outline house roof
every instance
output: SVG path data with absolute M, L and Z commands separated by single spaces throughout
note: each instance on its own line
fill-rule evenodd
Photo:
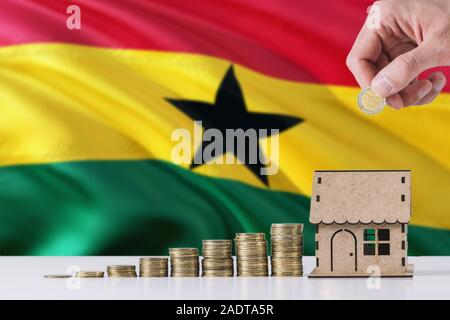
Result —
M 399 223 L 409 223 L 411 213 L 411 175 L 409 170 L 364 170 L 359 171 L 315 171 L 314 175 L 310 214 L 310 222 L 315 224 L 320 223 L 330 224 L 335 223 Z

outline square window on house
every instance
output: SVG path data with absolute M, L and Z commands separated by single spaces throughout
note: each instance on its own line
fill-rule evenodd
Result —
M 320 177 L 318 177 L 318 184 L 321 184 L 322 180 L 322 178 Z
M 375 229 L 364 229 L 364 232 L 363 237 L 364 241 L 375 241 Z
M 390 244 L 388 243 L 379 243 L 378 246 L 378 255 L 390 255 Z
M 373 243 L 364 243 L 364 255 L 368 256 L 373 255 L 375 255 L 375 244 Z
M 378 229 L 378 241 L 389 241 L 390 239 L 390 230 L 388 229 Z

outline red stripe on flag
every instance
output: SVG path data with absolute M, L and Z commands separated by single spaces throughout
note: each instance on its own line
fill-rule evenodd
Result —
M 357 85 L 345 65 L 345 58 L 366 16 L 366 9 L 373 2 L 369 0 L 224 0 L 219 1 L 191 0 L 129 0 L 125 1 L 113 0 L 34 0 L 30 1 L 4 0 L 0 2 L 0 45 L 9 45 L 44 42 L 57 42 L 81 44 L 102 47 L 174 51 L 212 55 L 232 61 L 269 75 L 289 80 L 344 85 Z M 81 7 L 82 30 L 66 29 L 67 7 L 75 3 Z

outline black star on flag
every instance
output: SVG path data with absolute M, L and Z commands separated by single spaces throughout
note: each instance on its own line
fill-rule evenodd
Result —
M 195 156 L 191 163 L 191 168 L 194 168 L 207 162 L 228 152 L 232 152 L 252 173 L 256 175 L 261 182 L 268 186 L 268 180 L 266 175 L 261 174 L 261 169 L 266 166 L 261 160 L 263 157 L 259 142 L 256 143 L 256 150 L 258 157 L 256 163 L 249 161 L 250 157 L 249 150 L 251 150 L 250 146 L 246 145 L 246 153 L 244 159 L 237 151 L 235 147 L 229 149 L 230 145 L 234 146 L 234 140 L 231 144 L 226 142 L 226 129 L 241 129 L 245 131 L 249 129 L 255 129 L 259 139 L 272 135 L 271 130 L 279 130 L 280 133 L 305 120 L 295 117 L 276 114 L 249 112 L 246 107 L 242 90 L 236 77 L 234 71 L 233 66 L 230 66 L 218 89 L 214 104 L 206 102 L 191 100 L 179 100 L 166 98 L 166 100 L 183 112 L 195 121 L 202 121 L 203 130 L 212 129 L 216 129 L 220 131 L 224 138 L 222 150 L 211 157 L 206 159 L 202 156 Z M 203 155 L 204 149 L 213 141 L 207 141 L 203 140 L 202 146 L 195 152 Z M 194 163 L 194 159 L 201 159 L 201 163 Z M 267 132 L 267 136 L 261 133 L 260 129 L 266 129 L 261 131 Z

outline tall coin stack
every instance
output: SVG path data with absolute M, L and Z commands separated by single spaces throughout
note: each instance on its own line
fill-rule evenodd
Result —
M 135 267 L 134 265 L 108 265 L 107 267 L 107 271 L 108 277 L 137 277 Z
M 280 224 L 272 224 L 271 229 L 271 258 L 272 276 L 302 276 L 303 274 L 302 258 L 303 254 L 303 224 Z
M 240 276 L 254 277 L 259 276 L 261 277 L 268 276 L 267 242 L 264 233 L 237 233 L 235 240 L 237 264 L 237 275 Z
M 170 248 L 169 251 L 170 255 L 171 269 L 171 277 L 199 277 L 199 263 L 198 248 Z
M 232 247 L 232 240 L 203 240 L 203 245 L 202 252 L 203 256 L 202 265 L 202 272 L 203 276 L 210 277 L 229 277 L 233 276 L 234 272 L 233 267 L 233 260 L 231 255 Z
M 168 277 L 168 258 L 156 257 L 143 257 L 145 258 L 140 258 L 140 262 L 139 275 L 141 277 Z

